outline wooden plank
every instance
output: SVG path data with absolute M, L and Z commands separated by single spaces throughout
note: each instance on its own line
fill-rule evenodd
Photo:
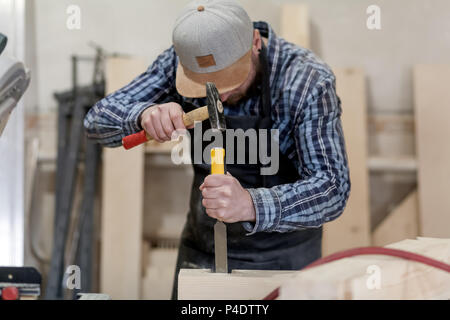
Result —
M 418 156 L 418 178 L 420 229 L 421 235 L 433 237 L 450 237 L 450 198 L 449 194 L 450 186 L 450 127 L 449 123 L 450 115 L 450 92 L 447 79 L 450 72 L 450 65 L 419 65 L 414 68 L 414 85 L 416 132 L 416 145 Z
M 262 271 L 252 270 L 233 270 L 232 274 L 220 273 L 213 273 L 209 270 L 203 269 L 181 269 L 179 274 L 178 291 L 178 299 L 185 300 L 260 300 L 284 282 L 284 280 L 292 278 L 297 271 L 284 271 L 266 270 Z
M 214 300 L 218 299 L 247 300 L 260 299 L 265 297 L 276 288 L 281 286 L 280 299 L 446 299 L 450 297 L 450 278 L 446 272 L 415 262 L 388 256 L 376 255 L 367 255 L 346 258 L 302 271 L 248 270 L 235 270 L 230 274 L 213 273 L 209 270 L 189 269 L 180 270 L 178 293 L 180 299 L 189 300 Z M 420 238 L 416 240 L 405 240 L 386 247 L 393 248 L 414 252 L 448 263 L 450 262 L 450 239 L 440 239 Z M 379 287 L 371 286 L 376 284 L 368 278 L 374 275 L 373 270 L 377 268 L 379 272 Z
M 169 300 L 171 297 L 177 257 L 178 252 L 178 248 L 151 248 L 148 253 L 148 264 L 146 270 L 146 274 L 143 280 L 142 295 L 142 299 L 149 300 Z
M 370 245 L 370 218 L 369 195 L 369 181 L 367 163 L 368 154 L 367 139 L 367 121 L 365 75 L 363 70 L 359 69 L 344 69 L 336 68 L 334 70 L 336 77 L 337 93 L 341 100 L 343 109 L 342 120 L 350 171 L 350 177 L 352 186 L 350 196 L 345 210 L 341 216 L 335 220 L 324 225 L 323 249 L 323 255 L 327 255 L 342 250 L 354 247 L 365 246 Z
M 450 299 L 450 278 L 448 273 L 430 266 L 408 260 L 387 256 L 371 255 L 369 256 L 357 256 L 336 261 L 297 273 L 295 277 L 284 283 L 280 290 L 280 299 L 402 299 Z M 450 262 L 450 239 L 426 239 L 406 240 L 387 246 L 388 247 L 417 253 L 448 263 Z
M 418 235 L 418 197 L 416 189 L 408 195 L 402 203 L 389 214 L 374 231 L 372 235 L 372 244 L 376 246 L 384 246 L 391 243 L 406 239 L 415 239 Z
M 309 21 L 308 6 L 305 4 L 298 4 L 290 3 L 281 5 L 281 24 L 280 35 L 286 40 L 304 48 L 310 48 L 310 34 Z
M 377 172 L 388 172 L 386 171 L 395 172 L 417 172 L 417 161 L 414 156 L 410 156 L 404 155 L 406 156 L 393 156 L 387 157 L 373 156 L 368 159 L 368 166 L 370 171 Z
M 100 280 L 101 292 L 109 294 L 113 299 L 139 299 L 141 290 L 142 221 L 143 201 L 144 157 L 144 148 L 141 146 L 128 151 L 121 148 L 110 149 L 106 148 L 103 153 L 102 196 L 101 266 L 100 273 Z M 112 92 L 126 85 L 135 77 L 146 70 L 146 64 L 141 59 L 112 58 L 107 61 L 106 67 L 108 92 Z

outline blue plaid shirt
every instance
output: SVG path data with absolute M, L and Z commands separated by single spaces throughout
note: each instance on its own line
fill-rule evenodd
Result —
M 271 88 L 273 129 L 279 129 L 280 151 L 290 159 L 298 169 L 300 179 L 294 183 L 265 188 L 248 189 L 253 200 L 256 213 L 256 223 L 244 222 L 243 227 L 251 234 L 258 232 L 286 232 L 306 228 L 318 228 L 324 223 L 336 219 L 344 210 L 350 191 L 350 184 L 343 132 L 340 119 L 341 111 L 340 101 L 336 94 L 335 85 L 335 77 L 330 68 L 316 57 L 312 52 L 294 45 L 275 35 L 270 26 L 264 22 L 255 22 L 255 27 L 269 40 L 267 45 Z M 125 136 L 142 130 L 138 118 L 142 111 L 151 105 L 172 102 L 188 102 L 198 107 L 204 105 L 204 99 L 185 98 L 178 94 L 175 87 L 175 79 L 177 59 L 173 46 L 162 53 L 150 67 L 128 85 L 100 101 L 88 112 L 84 123 L 88 136 L 106 146 L 112 147 L 121 145 L 121 139 Z M 260 97 L 250 97 L 237 106 L 225 108 L 225 115 L 258 115 Z

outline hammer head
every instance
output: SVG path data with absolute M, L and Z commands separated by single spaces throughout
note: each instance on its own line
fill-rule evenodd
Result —
M 224 109 L 222 103 L 220 99 L 219 93 L 214 83 L 208 82 L 206 83 L 207 105 L 209 115 L 209 119 L 211 124 L 211 128 L 214 130 L 225 130 L 226 128 L 224 113 Z

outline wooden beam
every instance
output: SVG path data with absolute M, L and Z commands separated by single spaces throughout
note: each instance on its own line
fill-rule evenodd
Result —
M 100 280 L 101 292 L 108 294 L 114 299 L 139 299 L 141 291 L 142 219 L 143 203 L 144 155 L 144 148 L 142 146 L 126 151 L 122 148 L 105 148 L 103 152 L 102 198 L 101 259 Z M 135 77 L 146 70 L 146 65 L 141 59 L 113 58 L 107 60 L 106 69 L 107 77 L 107 92 L 111 93 L 127 84 Z
M 414 68 L 414 86 L 416 129 L 416 142 L 418 157 L 418 184 L 420 211 L 420 223 L 421 235 L 435 237 L 450 237 L 450 198 L 449 194 L 450 186 L 450 126 L 449 122 L 450 116 L 450 92 L 447 79 L 450 72 L 450 65 L 419 65 Z
M 285 4 L 281 5 L 281 24 L 280 35 L 286 40 L 304 48 L 310 48 L 310 34 L 309 21 L 308 6 L 305 4 L 295 4 Z
M 323 251 L 323 255 L 327 255 L 342 250 L 354 247 L 370 245 L 370 218 L 369 195 L 369 181 L 367 163 L 368 154 L 367 139 L 367 126 L 366 93 L 365 78 L 364 71 L 360 69 L 347 69 L 335 68 L 337 93 L 341 100 L 343 109 L 342 120 L 350 171 L 350 177 L 352 186 L 350 196 L 346 207 L 342 215 L 334 221 L 324 224 Z
M 372 235 L 372 243 L 376 246 L 382 246 L 405 239 L 415 239 L 418 235 L 418 197 L 417 192 L 415 189 L 388 215 L 374 231 Z
M 261 299 L 280 286 L 280 299 L 446 299 L 450 298 L 450 278 L 448 273 L 420 263 L 388 256 L 371 255 L 346 258 L 302 271 L 236 270 L 229 274 L 212 273 L 208 270 L 190 269 L 181 269 L 179 276 L 178 294 L 180 299 L 189 300 L 214 300 L 218 299 L 243 300 Z M 421 254 L 448 263 L 450 262 L 450 239 L 437 239 L 421 238 L 417 240 L 406 240 L 387 246 Z
M 371 255 L 369 256 L 357 256 L 336 261 L 297 273 L 294 278 L 282 285 L 280 292 L 280 299 L 352 299 L 356 300 L 381 299 L 393 299 L 397 300 L 412 299 L 450 299 L 450 277 L 448 273 L 436 268 L 416 262 L 388 256 Z M 419 238 L 418 240 L 406 240 L 387 246 L 388 247 L 417 253 L 448 263 L 450 262 L 450 239 Z

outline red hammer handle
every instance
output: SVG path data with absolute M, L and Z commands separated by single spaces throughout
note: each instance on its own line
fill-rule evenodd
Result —
M 143 130 L 139 132 L 125 137 L 122 140 L 123 147 L 127 150 L 146 142 L 150 140 L 151 137 L 147 135 L 147 133 Z

